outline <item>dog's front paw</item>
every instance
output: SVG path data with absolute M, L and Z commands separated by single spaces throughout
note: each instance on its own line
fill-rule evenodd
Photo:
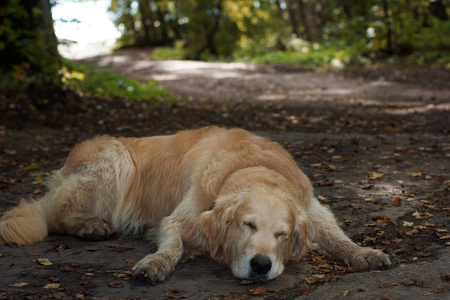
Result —
M 366 247 L 362 248 L 358 248 L 358 250 L 352 253 L 351 256 L 344 261 L 359 270 L 364 271 L 376 269 L 385 269 L 390 267 L 391 263 L 390 259 L 388 255 L 379 250 L 374 249 Z
M 175 270 L 175 266 L 167 256 L 161 253 L 157 253 L 148 255 L 137 263 L 134 266 L 132 270 L 136 277 L 142 280 L 149 280 L 152 282 L 156 282 L 163 281 Z

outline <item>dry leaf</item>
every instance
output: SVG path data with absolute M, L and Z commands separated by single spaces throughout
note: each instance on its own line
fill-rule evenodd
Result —
M 368 172 L 369 174 L 369 178 L 373 180 L 380 179 L 384 176 L 384 174 L 375 172 Z
M 53 264 L 46 258 L 40 258 L 36 260 L 38 261 L 37 262 L 42 265 L 47 266 L 49 266 Z
M 377 220 L 377 222 L 382 223 L 387 223 L 391 222 L 392 219 L 390 219 L 392 218 L 386 215 L 385 215 L 381 217 Z
M 427 212 L 423 213 L 419 213 L 417 210 L 416 212 L 412 214 L 415 217 L 420 220 L 425 219 L 427 219 L 434 216 L 433 214 Z
M 401 198 L 400 197 L 396 197 L 394 201 L 394 205 L 400 205 L 401 203 Z
M 22 287 L 28 285 L 28 283 L 22 282 L 18 282 L 20 283 L 16 283 L 12 285 L 9 286 L 13 287 Z
M 252 295 L 259 295 L 265 293 L 267 290 L 263 287 L 257 287 L 259 288 L 251 289 L 250 292 Z
M 403 226 L 406 227 L 412 227 L 414 224 L 414 222 L 404 221 L 403 222 Z
M 316 280 L 311 276 L 310 277 L 306 277 L 304 280 L 308 283 L 310 284 L 315 283 Z
M 345 291 L 344 290 L 343 296 L 346 297 L 354 290 L 356 289 L 354 288 L 350 288 L 352 289 L 349 289 Z
M 45 289 L 57 289 L 61 286 L 60 285 L 59 283 L 51 283 L 53 284 L 48 284 L 43 287 Z
M 38 165 L 34 162 L 29 165 L 25 167 L 25 170 L 29 171 L 32 170 L 38 169 Z

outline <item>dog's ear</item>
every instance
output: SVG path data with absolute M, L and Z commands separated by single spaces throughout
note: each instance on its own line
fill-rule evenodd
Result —
M 229 251 L 221 251 L 226 247 L 228 239 L 229 230 L 233 222 L 235 210 L 231 207 L 223 208 L 225 207 L 216 207 L 211 210 L 204 212 L 200 215 L 200 224 L 203 232 L 209 243 L 210 249 L 210 254 L 214 259 L 220 263 L 227 263 L 227 258 L 223 255 L 230 255 Z
M 292 234 L 292 246 L 293 250 L 292 254 L 290 258 L 292 260 L 299 260 L 305 253 L 309 247 L 309 243 L 307 226 L 307 222 L 304 217 L 299 211 L 295 219 L 295 223 L 294 230 Z

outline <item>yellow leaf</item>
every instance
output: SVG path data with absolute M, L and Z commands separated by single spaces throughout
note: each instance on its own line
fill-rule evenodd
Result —
M 9 286 L 14 287 L 22 287 L 27 285 L 29 284 L 24 282 L 20 282 L 12 285 Z
M 56 289 L 60 287 L 60 284 L 58 283 L 51 283 L 53 284 L 48 284 L 43 287 L 45 289 Z
M 311 275 L 310 277 L 306 277 L 305 280 L 307 283 L 311 284 L 315 282 L 315 280 Z
M 47 266 L 49 266 L 53 264 L 46 258 L 40 258 L 36 260 L 38 261 L 37 262 L 42 265 Z
M 414 224 L 414 222 L 404 221 L 403 222 L 403 226 L 406 227 L 412 227 Z
M 432 214 L 427 212 L 423 213 L 419 213 L 417 210 L 416 212 L 412 214 L 415 217 L 420 220 L 425 219 L 427 219 L 435 215 Z
M 38 168 L 38 165 L 34 162 L 32 163 L 24 168 L 26 169 L 24 170 L 31 171 L 29 170 L 34 170 Z
M 369 172 L 369 175 L 370 179 L 381 179 L 384 175 L 385 174 L 374 172 Z
M 414 172 L 410 175 L 412 175 L 412 177 L 421 177 L 422 175 L 422 173 L 420 172 Z

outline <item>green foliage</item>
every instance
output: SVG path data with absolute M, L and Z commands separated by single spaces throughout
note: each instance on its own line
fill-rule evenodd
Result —
M 286 61 L 291 59 L 295 62 L 311 65 L 320 65 L 334 61 L 365 63 L 380 58 L 409 55 L 414 52 L 423 53 L 440 50 L 441 56 L 434 58 L 442 63 L 450 46 L 450 21 L 448 16 L 450 12 L 447 0 L 374 0 L 362 1 L 352 0 L 334 1 L 318 0 L 314 1 L 304 0 L 213 0 L 112 0 L 111 11 L 116 13 L 116 24 L 123 29 L 122 41 L 126 44 L 146 44 L 155 46 L 179 41 L 175 47 L 166 47 L 155 51 L 153 55 L 154 59 L 181 58 L 229 60 L 233 58 L 251 61 L 263 61 L 267 60 Z M 319 51 L 308 46 L 309 50 L 292 48 L 292 44 L 298 40 L 307 40 L 321 46 Z M 333 50 L 349 52 L 346 59 L 339 58 L 340 53 L 332 54 Z M 358 55 L 362 55 L 357 59 L 352 59 Z
M 184 51 L 184 45 L 182 41 L 177 41 L 174 46 L 175 47 L 159 47 L 157 48 L 151 53 L 150 58 L 154 60 L 180 60 L 184 59 L 186 55 Z
M 172 101 L 176 100 L 170 92 L 163 88 L 158 88 L 157 82 L 153 80 L 149 80 L 145 83 L 118 74 L 110 71 L 98 69 L 88 65 L 65 60 L 64 65 L 61 72 L 63 76 L 62 81 L 66 89 L 89 95 L 108 98 L 111 97 L 119 97 L 137 101 L 148 101 L 152 102 L 160 100 Z

